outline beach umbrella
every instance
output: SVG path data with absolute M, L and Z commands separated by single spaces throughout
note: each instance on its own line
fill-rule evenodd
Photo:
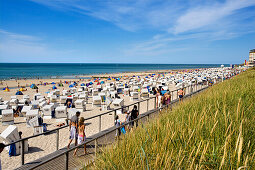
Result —
M 5 88 L 7 87 L 3 88 L 3 90 L 7 89 Z
M 50 83 L 53 84 L 57 84 L 54 82 Z
M 111 80 L 111 78 L 106 79 L 109 80 Z
M 90 82 L 89 85 L 92 85 L 93 83 L 94 82 Z
M 6 89 L 3 91 L 8 92 L 10 91 L 9 88 L 4 88 Z
M 32 88 L 37 85 L 33 84 L 29 87 Z
M 106 82 L 102 81 L 99 83 L 103 84 Z
M 38 87 L 34 84 L 33 84 L 29 87 L 33 89 L 38 89 Z
M 55 86 L 53 86 L 52 89 L 57 89 L 57 87 Z
M 20 88 L 19 91 L 24 91 L 24 89 L 22 88 Z
M 82 82 L 81 86 L 85 86 L 84 82 L 83 84 Z
M 22 95 L 24 94 L 20 91 L 18 91 L 17 90 L 16 95 Z
M 71 88 L 75 86 L 72 84 L 68 86 L 70 87 L 68 88 Z

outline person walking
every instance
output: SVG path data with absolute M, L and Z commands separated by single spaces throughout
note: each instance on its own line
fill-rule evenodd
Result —
M 85 126 L 84 121 L 85 121 L 84 117 L 81 117 L 79 121 L 78 134 L 78 145 L 79 145 L 85 142 L 86 138 L 85 131 Z M 87 154 L 86 148 L 86 144 L 84 144 L 84 154 Z M 76 148 L 73 155 L 75 156 L 78 150 L 78 148 Z
M 131 124 L 132 129 L 134 125 L 134 121 L 133 120 L 137 119 L 137 118 L 139 114 L 139 112 L 136 105 L 134 105 L 134 107 L 131 112 L 131 121 L 133 121 Z M 138 125 L 138 121 L 136 121 L 136 128 Z
M 70 133 L 68 147 L 67 145 L 67 149 L 69 149 L 70 145 L 74 138 L 75 142 L 75 146 L 77 145 L 77 141 L 78 133 L 77 134 L 78 130 L 78 122 L 80 114 L 79 110 L 78 112 L 77 110 L 76 115 L 72 116 L 71 120 L 70 118 L 69 129 Z
M 184 94 L 185 96 L 183 89 L 182 87 L 182 89 L 178 91 L 179 98 L 179 102 L 182 102 L 183 100 Z

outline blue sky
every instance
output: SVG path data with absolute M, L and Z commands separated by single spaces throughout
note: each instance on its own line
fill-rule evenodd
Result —
M 255 48 L 255 0 L 139 0 L 0 0 L 0 62 L 52 62 L 75 63 L 79 62 L 84 63 L 153 63 L 176 64 L 202 64 L 241 63 L 248 58 L 249 50 Z

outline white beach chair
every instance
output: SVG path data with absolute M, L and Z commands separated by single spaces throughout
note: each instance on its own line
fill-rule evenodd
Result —
M 10 125 L 14 124 L 14 120 L 13 111 L 12 109 L 7 109 L 9 110 L 2 110 L 2 124 L 5 125 Z
M 4 144 L 8 144 L 16 141 L 20 139 L 20 138 L 17 127 L 13 125 L 8 126 L 3 132 L 2 132 L 0 136 L 2 139 Z M 21 142 L 19 142 L 15 144 L 16 150 L 16 155 L 19 155 L 21 152 Z M 24 143 L 24 152 L 27 153 L 28 151 L 28 140 L 25 140 Z M 11 146 L 4 148 L 8 151 L 9 151 L 10 147 Z
M 58 118 L 67 118 L 67 107 L 65 106 L 60 106 L 56 108 L 55 111 L 55 117 Z
M 75 101 L 75 108 L 80 111 L 83 112 L 86 110 L 86 106 L 85 101 L 84 99 L 79 99 Z
M 39 109 L 39 101 L 37 100 L 35 100 L 31 102 L 32 108 L 33 109 Z
M 39 114 L 39 110 L 28 110 L 26 113 L 26 119 L 27 127 L 30 127 L 30 125 L 29 121 L 35 117 L 37 116 L 38 118 Z
M 44 117 L 43 115 L 43 118 L 47 119 L 51 119 L 52 117 L 52 113 L 54 110 L 54 106 L 52 105 L 45 105 L 42 109 Z
M 93 96 L 93 106 L 100 107 L 101 107 L 101 97 L 99 96 Z
M 60 96 L 60 102 L 61 104 L 65 104 L 67 100 L 67 96 Z
M 32 109 L 32 106 L 23 106 L 23 107 L 21 111 L 21 115 L 25 117 L 26 117 L 27 110 L 28 111 Z

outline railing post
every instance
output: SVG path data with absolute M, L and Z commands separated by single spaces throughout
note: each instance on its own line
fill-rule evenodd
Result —
M 114 118 L 113 123 L 115 127 L 115 118 L 117 114 L 117 112 L 116 114 L 117 110 L 114 110 Z
M 101 132 L 101 114 L 99 117 L 99 132 Z
M 156 103 L 157 97 L 155 97 L 154 108 L 155 110 L 156 108 Z
M 171 91 L 171 101 L 173 101 L 173 91 Z
M 149 121 L 149 113 L 147 116 L 147 121 Z
M 176 90 L 177 98 L 175 99 L 178 99 L 178 89 Z
M 65 170 L 68 170 L 69 158 L 69 154 L 68 150 L 65 154 Z
M 138 114 L 140 114 L 141 113 L 140 108 L 140 100 L 138 103 Z
M 21 165 L 24 165 L 25 161 L 24 158 L 25 160 L 24 153 L 25 155 L 24 150 L 25 145 L 24 144 L 24 140 L 22 140 L 21 143 Z
M 97 139 L 95 139 L 95 145 L 94 143 L 95 147 L 95 156 L 96 158 L 97 148 Z
M 59 148 L 59 130 L 56 130 L 56 150 L 60 149 Z
M 149 109 L 149 99 L 147 99 L 147 113 Z

